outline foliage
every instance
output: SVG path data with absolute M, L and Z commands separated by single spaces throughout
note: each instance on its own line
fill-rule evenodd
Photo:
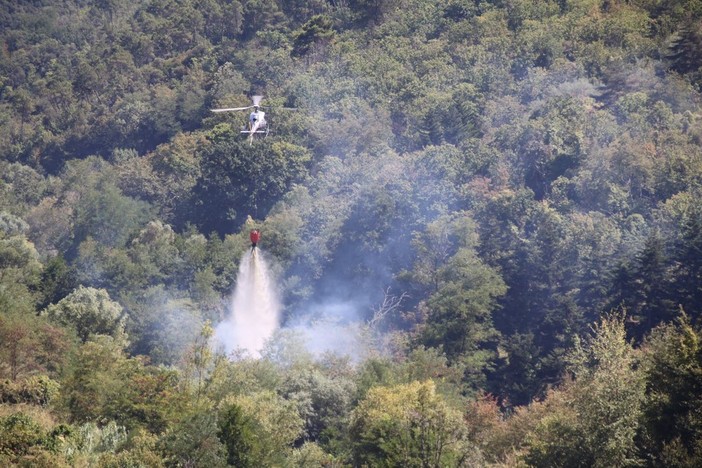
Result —
M 24 403 L 46 406 L 56 397 L 59 392 L 60 384 L 56 381 L 44 375 L 30 377 L 20 382 L 13 382 L 9 381 L 0 382 L 0 403 L 9 403 L 13 404 Z
M 251 453 L 256 442 L 254 422 L 243 414 L 242 409 L 236 405 L 232 405 L 224 411 L 224 413 L 219 424 L 220 429 L 218 435 L 225 445 L 227 449 L 227 461 L 230 465 L 243 467 L 254 466 Z
M 218 431 L 215 413 L 210 412 L 201 412 L 187 416 L 164 435 L 158 442 L 158 446 L 164 456 L 166 466 L 203 466 L 222 467 L 227 466 L 226 459 L 226 449 L 218 437 Z
M 81 341 L 86 342 L 92 335 L 105 335 L 122 340 L 126 339 L 124 329 L 124 318 L 122 314 L 122 307 L 117 303 L 111 300 L 107 291 L 80 286 L 56 304 L 51 305 L 42 313 L 57 323 L 74 328 Z
M 189 347 L 196 337 L 201 326 L 202 318 L 196 305 L 191 300 L 174 298 L 168 291 L 161 287 L 155 287 L 133 295 L 122 297 L 122 301 L 127 307 L 126 329 L 130 339 L 129 351 L 135 355 L 149 356 L 152 364 L 175 365 L 183 360 Z
M 39 281 L 42 267 L 36 247 L 24 235 L 6 236 L 0 232 L 0 301 L 7 310 L 26 310 L 27 307 L 31 308 L 36 297 L 35 290 Z
M 299 467 L 307 467 L 344 466 L 336 461 L 334 457 L 326 453 L 317 445 L 313 442 L 306 442 L 301 447 L 294 450 L 292 455 L 290 458 L 290 466 Z
M 8 456 L 15 460 L 29 453 L 32 447 L 40 444 L 44 435 L 39 425 L 28 416 L 21 413 L 17 413 L 0 419 L 0 435 L 0 454 Z
M 236 466 L 270 466 L 282 464 L 291 451 L 293 442 L 300 436 L 304 424 L 297 412 L 296 406 L 293 402 L 284 400 L 270 391 L 262 391 L 243 396 L 232 396 L 225 404 L 219 431 L 219 437 L 227 449 L 227 461 Z
M 69 412 L 72 421 L 81 423 L 93 421 L 100 417 L 106 417 L 127 428 L 144 427 L 155 433 L 165 430 L 182 408 L 183 397 L 179 392 L 179 380 L 176 372 L 161 368 L 146 366 L 140 358 L 127 358 L 124 354 L 121 344 L 109 337 L 103 335 L 84 343 L 78 350 L 71 363 L 61 389 L 61 406 Z
M 268 211 L 272 206 L 290 187 L 292 183 L 301 179 L 306 173 L 306 163 L 311 159 L 306 149 L 290 143 L 261 141 L 254 145 L 229 140 L 216 142 L 206 148 L 202 158 L 202 177 L 193 191 L 196 197 L 195 207 L 206 207 L 199 220 L 206 230 L 216 229 L 221 232 L 226 232 L 232 223 L 238 224 L 244 221 L 246 215 L 253 213 L 256 217 L 259 210 L 263 213 Z
M 88 422 L 78 427 L 72 431 L 62 447 L 62 451 L 66 454 L 69 459 L 78 460 L 88 460 L 96 461 L 100 454 L 114 451 L 124 444 L 127 438 L 125 428 L 117 425 L 113 420 L 101 427 L 92 422 Z
M 313 48 L 325 43 L 332 41 L 334 37 L 334 32 L 332 29 L 332 22 L 330 18 L 322 15 L 316 15 L 301 27 L 301 29 L 293 34 L 293 45 L 292 56 L 303 56 L 308 54 Z
M 71 334 L 65 329 L 52 325 L 42 318 L 10 310 L 0 317 L 0 375 L 15 381 L 21 377 L 25 378 L 39 372 L 43 372 L 55 374 L 62 370 L 67 357 L 66 353 L 72 349 L 74 344 Z
M 441 347 L 451 362 L 462 362 L 468 373 L 478 376 L 490 366 L 490 344 L 497 343 L 498 333 L 493 327 L 491 313 L 497 306 L 497 299 L 506 293 L 506 288 L 496 271 L 483 263 L 477 255 L 470 239 L 473 234 L 468 230 L 459 241 L 461 245 L 455 254 L 445 260 L 444 265 L 436 271 L 436 290 L 425 303 L 428 314 L 426 327 L 423 331 L 422 341 L 427 345 Z M 480 384 L 480 377 L 474 377 L 478 380 L 469 384 Z
M 700 395 L 697 389 L 702 376 L 701 369 L 700 331 L 690 323 L 689 317 L 682 312 L 675 322 L 657 327 L 651 334 L 644 349 L 643 367 L 647 375 L 647 397 L 644 403 L 645 422 L 644 437 L 647 451 L 661 464 L 677 464 L 691 466 L 697 463 L 702 455 L 699 444 L 702 421 L 695 413 L 699 403 Z
M 578 344 L 570 357 L 572 372 L 576 380 L 564 387 L 564 406 L 557 411 L 541 420 L 532 437 L 526 460 L 534 466 L 562 466 L 563 462 L 573 466 L 632 466 L 639 463 L 635 438 L 639 429 L 644 401 L 645 379 L 639 365 L 639 354 L 626 340 L 623 315 L 604 318 L 593 329 L 594 334 L 584 346 Z
M 476 466 L 700 466 L 699 320 L 702 309 L 702 115 L 700 111 L 702 4 L 699 0 L 580 1 L 364 0 L 152 0 L 144 2 L 63 0 L 1 3 L 0 36 L 0 421 L 0 464 L 26 466 L 160 466 L 241 464 L 250 466 L 451 465 Z M 211 331 L 225 317 L 250 226 L 261 229 L 261 247 L 274 268 L 282 300 L 282 326 L 259 359 L 217 354 Z M 211 114 L 211 107 L 248 107 L 251 95 L 262 95 L 270 132 L 250 142 L 239 131 L 248 113 Z M 361 331 L 351 357 L 316 354 L 319 345 L 344 340 L 349 330 Z M 332 333 L 318 324 L 340 323 Z M 307 326 L 325 333 L 296 333 Z
M 288 376 L 278 387 L 283 396 L 297 405 L 299 415 L 304 420 L 304 433 L 303 438 L 308 441 L 316 441 L 320 443 L 328 443 L 340 435 L 344 430 L 351 407 L 352 396 L 355 387 L 352 381 L 338 377 L 333 379 L 320 370 L 312 368 L 305 369 L 301 368 Z
M 465 454 L 466 447 L 462 443 L 464 437 L 460 414 L 451 408 L 436 394 L 434 384 L 431 380 L 389 387 L 377 387 L 370 390 L 354 411 L 351 426 L 355 463 L 379 466 L 406 466 L 459 465 Z
M 137 430 L 130 434 L 127 440 L 118 448 L 116 453 L 112 452 L 105 452 L 100 454 L 99 461 L 100 466 L 110 467 L 135 466 L 149 466 L 160 467 L 165 466 L 156 446 L 157 442 L 157 438 L 145 431 L 141 430 Z

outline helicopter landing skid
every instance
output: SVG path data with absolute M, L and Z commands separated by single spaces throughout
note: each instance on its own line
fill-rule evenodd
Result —
M 248 130 L 241 130 L 240 133 L 243 134 L 251 135 L 252 134 L 256 134 L 261 135 L 268 136 L 269 132 L 269 129 L 267 128 L 264 130 L 257 130 L 253 132 L 252 132 Z

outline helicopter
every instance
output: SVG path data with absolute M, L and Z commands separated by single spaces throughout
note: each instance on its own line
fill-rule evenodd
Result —
M 260 103 L 264 96 L 255 95 L 251 97 L 252 101 L 252 105 L 243 107 L 211 109 L 212 112 L 219 113 L 237 111 L 244 111 L 249 109 L 253 109 L 249 116 L 248 126 L 242 127 L 240 133 L 248 135 L 250 144 L 253 144 L 254 135 L 263 135 L 264 137 L 268 135 L 270 129 L 265 118 L 265 114 Z M 285 107 L 282 109 L 294 110 L 294 108 L 289 108 Z

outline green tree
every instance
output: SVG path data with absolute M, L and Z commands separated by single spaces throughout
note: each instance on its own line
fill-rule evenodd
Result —
M 702 23 L 699 19 L 694 22 L 689 22 L 681 24 L 681 29 L 675 33 L 669 49 L 667 58 L 671 69 L 679 73 L 687 75 L 692 83 L 699 83 L 700 73 L 700 69 L 702 66 L 702 56 L 700 53 L 700 45 L 702 45 Z
M 40 288 L 43 297 L 39 305 L 41 309 L 45 308 L 49 305 L 58 302 L 69 294 L 77 287 L 75 275 L 75 271 L 71 268 L 63 257 L 59 255 L 49 259 L 42 272 L 41 277 Z
M 681 221 L 682 225 L 679 231 L 680 236 L 673 248 L 673 257 L 679 269 L 675 274 L 676 299 L 683 304 L 687 311 L 702 310 L 702 210 L 695 207 L 690 207 L 686 215 Z
M 236 405 L 232 405 L 225 409 L 220 417 L 218 422 L 219 428 L 218 436 L 227 449 L 227 461 L 229 465 L 245 468 L 256 466 L 252 458 L 253 445 L 257 443 L 255 420 L 245 415 L 240 407 Z
M 338 378 L 331 378 L 315 368 L 294 369 L 280 385 L 279 390 L 286 399 L 295 402 L 299 413 L 305 423 L 303 439 L 310 441 L 316 441 L 323 445 L 330 442 L 334 439 L 340 437 L 351 409 L 351 402 L 355 387 L 349 379 Z
M 77 241 L 82 241 L 90 237 L 102 244 L 111 247 L 120 247 L 124 245 L 131 234 L 149 218 L 149 205 L 145 202 L 124 196 L 112 180 L 102 180 L 83 194 L 75 208 L 75 223 L 74 232 Z
M 322 15 L 315 15 L 297 31 L 293 33 L 293 48 L 291 52 L 293 56 L 301 57 L 306 55 L 316 48 L 328 43 L 334 39 L 335 32 L 332 28 L 332 21 L 329 17 Z
M 289 466 L 302 468 L 342 466 L 342 462 L 324 451 L 320 446 L 313 442 L 306 442 L 300 447 L 294 450 L 289 460 Z
M 118 177 L 118 185 L 125 195 L 146 200 L 158 210 L 160 218 L 172 224 L 185 222 L 192 215 L 189 203 L 192 190 L 200 175 L 199 149 L 208 143 L 201 133 L 178 133 L 169 141 L 160 145 L 153 151 L 141 158 L 134 150 L 127 156 L 115 161 L 115 171 Z M 117 155 L 115 150 L 113 158 Z
M 11 211 L 12 213 L 21 215 L 22 211 L 38 203 L 47 190 L 47 181 L 40 173 L 28 166 L 18 163 L 11 163 L 9 164 L 2 164 L 2 173 L 0 180 L 6 183 L 10 198 L 14 202 L 5 208 Z
M 227 448 L 229 462 L 241 463 L 241 466 L 277 466 L 283 464 L 292 451 L 293 444 L 302 434 L 303 422 L 298 413 L 295 403 L 283 399 L 270 391 L 261 391 L 243 395 L 232 396 L 225 401 L 223 418 L 220 423 L 220 438 Z
M 36 447 L 41 445 L 44 437 L 44 433 L 39 424 L 30 417 L 22 413 L 16 413 L 9 416 L 0 418 L 0 456 L 8 457 L 10 463 L 16 463 L 24 456 L 29 454 Z
M 227 453 L 226 448 L 218 437 L 217 417 L 215 413 L 208 411 L 201 411 L 184 417 L 181 422 L 174 426 L 159 439 L 158 446 L 164 457 L 166 466 L 206 466 L 218 468 L 227 466 Z
M 189 348 L 185 356 L 187 371 L 195 386 L 194 393 L 198 402 L 203 392 L 206 379 L 214 363 L 214 357 L 211 345 L 211 341 L 215 331 L 209 321 L 201 325 L 200 333 L 196 336 Z
M 286 22 L 285 16 L 278 3 L 273 0 L 254 0 L 243 3 L 243 9 L 244 19 L 242 32 L 245 38 L 249 38 L 257 32 L 271 29 L 275 29 Z
M 463 246 L 438 270 L 438 290 L 430 296 L 426 303 L 428 314 L 426 324 L 422 333 L 422 342 L 429 346 L 441 346 L 449 361 L 461 362 L 466 365 L 466 370 L 475 377 L 471 384 L 477 384 L 484 378 L 483 374 L 496 356 L 495 352 L 497 341 L 499 335 L 493 324 L 492 313 L 497 307 L 497 300 L 507 292 L 506 286 L 497 271 L 482 262 L 475 251 L 476 235 L 469 230 L 462 237 Z
M 645 387 L 645 380 L 639 364 L 639 352 L 626 340 L 625 321 L 624 317 L 613 317 L 604 319 L 594 327 L 594 337 L 582 348 L 576 347 L 572 358 L 573 366 L 571 370 L 576 375 L 576 407 L 584 425 L 582 432 L 585 436 L 587 446 L 596 466 L 623 466 L 637 463 L 637 451 L 635 445 L 635 436 L 639 426 Z
M 412 246 L 416 257 L 411 271 L 406 272 L 406 276 L 423 287 L 430 293 L 435 293 L 439 290 L 441 283 L 440 270 L 447 264 L 455 249 L 455 241 L 462 224 L 469 223 L 468 218 L 457 218 L 451 215 L 443 215 L 427 224 L 423 232 L 413 232 Z
M 528 448 L 525 460 L 535 466 L 575 466 L 614 467 L 635 466 L 641 462 L 635 441 L 641 420 L 645 395 L 645 377 L 640 365 L 640 353 L 626 339 L 625 320 L 623 315 L 615 315 L 603 319 L 593 327 L 593 334 L 583 345 L 578 341 L 570 357 L 570 371 L 576 380 L 566 384 L 562 390 L 562 407 L 543 418 L 528 439 Z
M 164 459 L 157 449 L 157 437 L 142 429 L 137 429 L 129 434 L 128 438 L 118 449 L 115 453 L 109 452 L 101 454 L 98 463 L 99 466 L 107 468 L 118 468 L 126 466 L 147 466 L 157 468 L 165 467 Z
M 659 232 L 654 232 L 646 240 L 642 249 L 635 257 L 632 265 L 623 265 L 619 268 L 612 296 L 621 303 L 611 305 L 625 307 L 637 325 L 635 331 L 638 338 L 642 338 L 645 332 L 658 324 L 670 320 L 675 314 L 675 305 L 672 293 L 673 276 L 663 241 Z
M 37 296 L 35 292 L 38 286 L 43 267 L 39 259 L 39 254 L 33 244 L 22 235 L 16 236 L 5 236 L 0 231 L 0 304 L 7 310 L 13 310 L 12 304 L 25 304 L 32 309 Z
M 48 372 L 52 374 L 60 372 L 66 360 L 66 354 L 73 346 L 71 335 L 64 329 L 48 323 L 46 319 L 31 314 L 26 314 L 21 311 L 4 311 L 0 316 L 0 371 L 0 376 L 14 380 L 34 374 Z
M 306 166 L 310 159 L 310 155 L 306 149 L 289 143 L 260 140 L 252 144 L 242 141 L 223 141 L 214 143 L 204 149 L 202 160 L 202 176 L 194 190 L 196 198 L 196 208 L 199 212 L 199 221 L 208 232 L 213 229 L 223 233 L 231 231 L 231 225 L 235 226 L 243 222 L 248 214 L 257 217 L 259 213 L 267 213 L 272 206 L 290 187 L 292 183 L 299 180 L 307 174 Z
M 130 262 L 140 270 L 140 276 L 144 277 L 144 281 L 152 284 L 165 283 L 176 277 L 181 261 L 178 249 L 175 244 L 176 236 L 171 226 L 156 220 L 145 225 L 131 241 L 127 252 Z
M 81 423 L 107 418 L 129 429 L 141 427 L 155 433 L 161 433 L 181 416 L 184 409 L 184 400 L 179 388 L 181 384 L 176 370 L 147 366 L 142 358 L 129 358 L 125 355 L 121 345 L 109 336 L 97 335 L 79 348 L 69 364 L 61 387 L 61 406 L 69 411 L 71 421 Z
M 126 340 L 125 327 L 125 319 L 123 315 L 121 305 L 111 300 L 108 293 L 103 289 L 88 288 L 80 286 L 56 304 L 49 305 L 42 313 L 55 322 L 73 328 L 84 343 L 93 335 L 107 335 L 119 340 Z
M 109 421 L 108 423 L 100 426 L 94 422 L 87 422 L 75 428 L 75 430 L 69 432 L 64 440 L 61 448 L 63 452 L 69 455 L 69 457 L 74 465 L 79 465 L 83 463 L 90 465 L 99 463 L 103 455 L 113 453 L 120 448 L 127 441 L 127 433 L 125 427 L 120 426 L 113 421 Z
M 121 301 L 124 305 L 127 316 L 125 323 L 130 342 L 129 350 L 131 354 L 148 356 L 153 364 L 175 365 L 181 363 L 188 351 L 189 346 L 196 340 L 203 320 L 198 309 L 195 304 L 187 298 L 179 299 L 180 294 L 176 291 L 167 290 L 161 286 L 157 286 L 129 294 L 122 293 Z
M 440 396 L 436 394 L 434 383 L 431 380 L 387 387 L 373 387 L 354 410 L 350 427 L 353 446 L 354 463 L 359 465 L 420 467 L 431 466 L 460 466 L 466 455 L 466 447 L 464 443 L 465 429 L 460 413 L 446 404 Z
M 98 335 L 95 340 L 88 341 L 81 346 L 72 360 L 66 376 L 62 381 L 62 389 L 61 394 L 63 406 L 69 410 L 72 421 L 83 422 L 94 420 L 102 415 L 107 402 L 124 383 L 116 371 L 125 359 L 122 350 L 122 346 L 108 336 Z
M 702 461 L 702 420 L 696 412 L 702 402 L 698 389 L 702 382 L 702 334 L 686 314 L 681 313 L 673 323 L 663 324 L 653 330 L 647 338 L 642 362 L 646 378 L 647 395 L 644 405 L 644 424 L 642 441 L 647 452 L 659 465 L 694 466 Z
M 24 234 L 28 231 L 29 225 L 24 220 L 5 211 L 0 211 L 0 231 L 3 236 L 11 237 Z

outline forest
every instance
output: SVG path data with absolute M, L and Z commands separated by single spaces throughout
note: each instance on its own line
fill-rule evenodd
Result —
M 24 467 L 702 467 L 702 0 L 6 0 L 0 2 L 0 465 Z M 257 356 L 240 349 L 227 353 L 214 345 L 215 328 L 229 316 L 240 263 L 250 248 L 250 227 L 262 232 L 259 248 L 271 266 L 282 309 L 280 326 Z M 249 106 L 253 95 L 262 95 L 270 132 L 249 142 L 240 132 L 248 112 L 213 114 L 210 109 Z

